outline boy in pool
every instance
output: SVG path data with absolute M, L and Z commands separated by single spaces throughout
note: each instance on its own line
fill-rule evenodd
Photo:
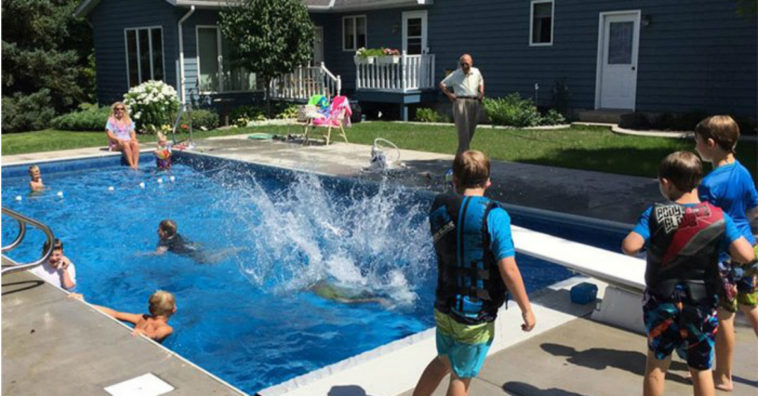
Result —
M 498 310 L 506 299 L 506 291 L 510 292 L 521 310 L 523 320 L 522 331 L 531 331 L 536 322 L 515 257 L 515 252 L 511 235 L 510 218 L 506 211 L 495 202 L 484 197 L 485 190 L 490 187 L 490 161 L 484 154 L 475 150 L 467 150 L 456 155 L 453 165 L 453 183 L 457 194 L 440 194 L 435 198 L 429 217 L 438 265 L 438 279 L 434 309 L 436 332 L 437 356 L 428 364 L 414 390 L 413 395 L 430 395 L 445 376 L 451 373 L 447 395 L 467 395 L 471 379 L 476 376 L 481 368 L 494 337 L 494 323 Z
M 200 262 L 206 262 L 205 258 L 201 248 L 195 243 L 185 238 L 178 233 L 176 224 L 173 220 L 165 219 L 160 222 L 157 232 L 159 237 L 159 242 L 154 254 L 161 255 L 167 252 L 171 252 L 175 254 L 188 256 Z
M 156 159 L 156 165 L 159 170 L 170 170 L 172 163 L 171 157 L 172 153 L 172 149 L 171 144 L 168 144 L 166 136 L 161 132 L 157 132 L 157 146 L 154 155 Z
M 378 303 L 386 307 L 391 305 L 388 299 L 376 296 L 366 290 L 355 290 L 337 285 L 332 282 L 324 280 L 319 280 L 308 288 L 321 298 L 347 304 Z
M 168 292 L 162 290 L 158 290 L 151 295 L 148 301 L 150 314 L 139 314 L 116 311 L 110 308 L 93 304 L 92 306 L 97 309 L 118 320 L 132 323 L 134 326 L 132 334 L 137 335 L 143 335 L 160 343 L 173 333 L 173 328 L 167 322 L 177 309 L 174 295 Z M 84 300 L 83 295 L 74 293 L 69 297 Z
M 665 378 L 674 350 L 687 361 L 696 395 L 714 395 L 714 381 L 711 370 L 715 334 L 719 330 L 716 312 L 720 282 L 718 268 L 719 254 L 727 249 L 735 261 L 748 262 L 754 259 L 752 247 L 741 234 L 730 217 L 720 209 L 706 202 L 699 202 L 697 187 L 703 175 L 702 164 L 698 156 L 690 152 L 681 151 L 670 154 L 660 163 L 658 173 L 659 187 L 663 196 L 671 201 L 663 204 L 655 204 L 643 212 L 634 228 L 622 242 L 623 253 L 634 255 L 647 245 L 647 262 L 643 305 L 644 321 L 648 336 L 648 351 L 643 387 L 643 395 L 663 395 Z
M 714 168 L 703 180 L 698 189 L 699 199 L 719 207 L 731 216 L 737 228 L 758 253 L 758 247 L 750 226 L 750 220 L 758 218 L 758 193 L 749 172 L 735 157 L 735 149 L 740 135 L 739 126 L 730 116 L 716 115 L 702 120 L 695 128 L 696 150 L 704 161 L 711 162 Z M 731 363 L 735 345 L 734 320 L 738 307 L 745 313 L 755 332 L 758 336 L 758 292 L 756 288 L 755 273 L 745 267 L 734 267 L 726 255 L 722 255 L 721 262 L 722 279 L 724 286 L 721 290 L 718 311 L 719 326 L 720 330 L 716 336 L 716 363 L 714 374 L 716 388 L 727 392 L 733 390 Z M 740 278 L 733 275 L 737 271 L 747 272 Z
M 31 165 L 28 169 L 29 174 L 30 178 L 29 186 L 32 191 L 35 192 L 44 190 L 44 186 L 41 175 L 41 171 L 37 165 Z

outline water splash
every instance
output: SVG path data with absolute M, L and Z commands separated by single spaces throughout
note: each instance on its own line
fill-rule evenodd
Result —
M 241 270 L 252 283 L 266 291 L 277 293 L 288 293 L 306 289 L 320 281 L 328 281 L 342 288 L 357 290 L 388 299 L 398 306 L 411 306 L 417 299 L 416 288 L 432 274 L 433 252 L 426 219 L 428 203 L 420 201 L 408 191 L 382 184 L 377 187 L 352 187 L 347 191 L 339 191 L 325 187 L 321 179 L 313 175 L 300 175 L 284 189 L 268 190 L 253 178 L 252 183 L 241 181 L 238 174 L 235 181 L 225 181 L 233 191 L 231 200 L 223 205 L 234 209 L 236 222 L 234 235 L 227 235 L 227 239 L 250 245 L 249 256 L 238 256 L 237 263 Z

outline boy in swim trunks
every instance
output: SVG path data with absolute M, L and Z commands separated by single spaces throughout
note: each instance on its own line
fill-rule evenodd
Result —
M 703 180 L 698 189 L 700 200 L 717 206 L 730 215 L 743 236 L 758 251 L 758 247 L 750 226 L 750 220 L 758 218 L 758 193 L 750 173 L 735 157 L 735 150 L 740 135 L 739 126 L 730 116 L 716 115 L 702 120 L 695 128 L 696 150 L 704 161 L 711 162 L 714 168 Z M 731 363 L 736 341 L 735 336 L 734 320 L 738 307 L 744 312 L 758 337 L 758 293 L 756 289 L 755 272 L 747 267 L 733 266 L 728 256 L 724 255 L 720 258 L 721 264 L 723 287 L 721 291 L 718 312 L 719 326 L 720 330 L 716 337 L 716 365 L 714 371 L 716 389 L 727 391 L 733 390 Z M 744 276 L 736 277 L 737 270 Z
M 158 246 L 155 251 L 155 255 L 161 255 L 167 252 L 171 252 L 175 254 L 188 256 L 200 262 L 205 262 L 204 255 L 197 244 L 185 238 L 178 233 L 176 223 L 172 220 L 166 219 L 162 220 L 157 231 L 159 238 Z
M 506 299 L 506 290 L 510 293 L 521 309 L 523 321 L 522 330 L 530 332 L 536 323 L 516 261 L 511 234 L 510 219 L 506 211 L 495 202 L 484 197 L 484 192 L 490 185 L 490 161 L 484 154 L 475 150 L 467 150 L 457 155 L 453 164 L 453 183 L 457 193 L 441 194 L 435 198 L 429 217 L 438 265 L 438 279 L 434 312 L 437 327 L 436 332 L 437 355 L 427 366 L 415 388 L 413 395 L 430 395 L 445 376 L 452 373 L 447 395 L 467 395 L 471 379 L 476 376 L 481 368 L 494 337 L 494 323 L 498 310 Z
M 132 334 L 137 335 L 143 335 L 160 343 L 173 333 L 173 328 L 167 323 L 170 317 L 177 311 L 174 294 L 162 290 L 158 290 L 149 297 L 149 310 L 150 314 L 139 314 L 116 311 L 110 308 L 92 304 L 93 307 L 110 316 L 118 320 L 132 323 L 134 326 Z M 70 297 L 84 301 L 82 294 L 72 293 Z
M 715 395 L 715 389 L 711 370 L 715 335 L 718 330 L 716 311 L 720 283 L 718 269 L 719 254 L 727 249 L 733 259 L 746 262 L 753 260 L 754 252 L 728 215 L 709 203 L 701 203 L 698 197 L 697 187 L 703 175 L 702 163 L 695 153 L 681 151 L 670 154 L 660 163 L 658 173 L 659 187 L 663 196 L 673 202 L 655 204 L 644 211 L 635 226 L 622 243 L 624 253 L 634 255 L 647 246 L 646 286 L 643 304 L 644 321 L 648 337 L 648 352 L 643 387 L 643 395 L 663 395 L 665 376 L 674 350 L 687 361 L 696 395 Z

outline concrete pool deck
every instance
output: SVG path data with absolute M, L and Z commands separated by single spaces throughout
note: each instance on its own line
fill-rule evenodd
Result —
M 473 383 L 471 394 L 498 395 L 505 394 L 528 395 L 640 394 L 645 346 L 644 337 L 581 318 L 584 313 L 574 312 L 574 318 L 511 346 L 489 358 L 482 373 Z M 655 179 L 496 161 L 492 165 L 493 187 L 488 195 L 508 203 L 627 224 L 633 223 L 640 212 L 652 202 L 660 199 Z M 329 146 L 317 145 L 306 146 L 275 141 L 252 141 L 244 135 L 214 138 L 198 141 L 195 151 L 215 156 L 339 176 L 381 179 L 383 175 L 362 171 L 369 164 L 370 146 L 338 143 Z M 408 167 L 387 176 L 392 182 L 421 188 L 442 189 L 442 177 L 452 161 L 451 155 L 401 150 L 400 158 Z M 738 333 L 739 350 L 735 360 L 736 387 L 734 395 L 753 394 L 758 391 L 758 344 L 753 333 L 742 325 Z M 3 278 L 3 393 L 29 394 L 31 389 L 7 388 L 6 347 L 23 334 L 6 335 L 7 320 L 22 321 L 29 315 L 18 309 L 5 311 L 11 297 L 29 299 L 24 304 L 35 306 L 42 301 L 29 289 L 5 295 L 5 285 L 15 281 L 7 276 Z M 62 158 L 114 155 L 97 148 L 82 149 L 1 157 L 3 165 L 51 160 Z M 342 395 L 389 394 L 374 391 L 358 378 L 332 383 L 325 394 Z M 682 363 L 675 363 L 667 385 L 667 394 L 691 394 L 691 388 L 682 382 Z M 42 346 L 25 346 L 24 353 L 55 361 Z M 64 357 L 74 370 L 91 371 L 92 363 Z M 94 326 L 103 319 L 79 309 L 82 323 Z M 169 394 L 199 394 L 190 385 Z M 53 303 L 59 307 L 49 306 L 52 313 L 73 302 L 64 300 Z M 544 324 L 554 321 L 554 314 L 547 312 L 539 321 Z M 39 394 L 49 390 L 50 383 L 39 382 Z M 376 378 L 378 373 L 374 373 L 373 382 L 392 382 L 393 378 Z M 81 336 L 71 339 L 86 346 L 88 341 Z M 414 357 L 426 363 L 432 356 Z M 208 376 L 199 370 L 194 376 Z M 130 367 L 131 362 L 123 361 L 124 367 Z M 120 331 L 128 336 L 126 329 Z

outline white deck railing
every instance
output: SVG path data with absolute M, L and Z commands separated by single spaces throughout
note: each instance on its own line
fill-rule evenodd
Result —
M 435 55 L 426 53 L 418 55 L 408 55 L 404 53 L 395 60 L 390 57 L 378 57 L 364 63 L 356 64 L 356 89 L 366 89 L 401 92 L 434 88 Z
M 270 92 L 272 99 L 291 100 L 307 100 L 313 95 L 320 94 L 332 97 L 340 95 L 341 91 L 341 77 L 333 75 L 324 65 L 323 61 L 319 66 L 299 67 L 295 70 L 271 81 Z

